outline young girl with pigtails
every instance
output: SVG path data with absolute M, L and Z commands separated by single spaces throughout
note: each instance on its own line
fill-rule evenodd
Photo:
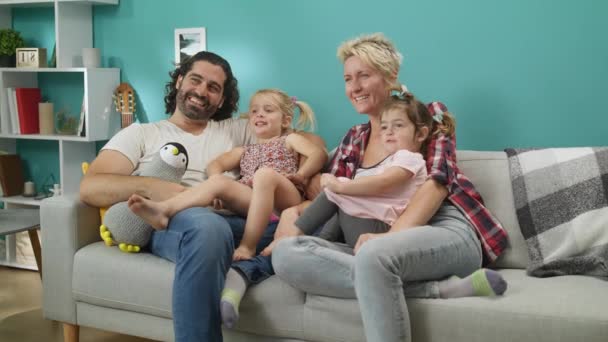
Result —
M 256 246 L 261 238 L 271 216 L 275 211 L 279 214 L 283 209 L 299 204 L 303 199 L 303 187 L 309 178 L 320 171 L 327 159 L 326 151 L 293 131 L 292 124 L 296 107 L 301 111 L 295 129 L 314 126 L 314 113 L 306 103 L 288 95 L 284 91 L 273 89 L 264 89 L 256 92 L 251 99 L 248 113 L 250 129 L 254 132 L 257 139 L 257 143 L 236 148 L 221 155 L 207 165 L 208 180 L 165 201 L 155 202 L 135 194 L 128 199 L 129 208 L 157 230 L 165 229 L 173 215 L 187 208 L 202 206 L 224 206 L 231 211 L 247 217 L 244 235 L 233 256 L 233 261 L 248 260 L 255 256 Z M 240 168 L 240 178 L 236 181 L 222 173 Z M 300 165 L 300 157 L 306 158 Z
M 295 222 L 296 226 L 306 234 L 311 234 L 319 227 L 324 226 L 318 237 L 331 241 L 344 241 L 350 248 L 354 248 L 360 236 L 366 233 L 386 233 L 401 214 L 418 188 L 426 181 L 427 175 L 423 154 L 432 133 L 433 120 L 442 120 L 443 118 L 433 118 L 426 107 L 404 88 L 400 94 L 391 96 L 381 110 L 380 119 L 381 138 L 385 156 L 379 163 L 368 167 L 359 167 L 354 178 L 337 177 L 330 173 L 323 174 L 321 178 L 322 191 Z

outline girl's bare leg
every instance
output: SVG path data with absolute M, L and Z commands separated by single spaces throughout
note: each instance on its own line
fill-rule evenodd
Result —
M 262 168 L 255 172 L 253 182 L 253 186 L 244 235 L 239 246 L 235 251 L 233 260 L 243 260 L 252 258 L 255 254 L 256 246 L 260 239 L 268 223 L 269 218 L 275 207 L 280 211 L 298 204 L 302 201 L 302 197 L 292 182 L 282 175 L 270 168 Z
M 222 175 L 217 175 L 211 177 L 206 181 L 179 194 L 171 198 L 164 201 L 156 202 L 134 194 L 129 198 L 128 203 L 129 208 L 155 229 L 166 229 L 170 218 L 178 212 L 185 209 L 198 206 L 209 206 L 216 197 L 222 197 L 221 193 L 236 193 L 248 198 L 252 190 L 248 187 Z

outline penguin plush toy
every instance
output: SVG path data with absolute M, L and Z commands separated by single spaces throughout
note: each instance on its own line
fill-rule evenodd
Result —
M 113 204 L 105 213 L 102 224 L 100 227 L 100 234 L 106 245 L 109 246 L 118 245 L 120 250 L 124 252 L 135 253 L 139 252 L 142 248 L 148 244 L 153 228 L 146 223 L 129 209 L 126 201 Z M 138 173 L 133 175 L 155 177 L 168 181 L 178 183 L 180 182 L 187 168 L 188 162 L 188 155 L 183 145 L 175 142 L 171 142 L 162 146 L 160 150 L 154 154 L 152 159 L 149 163 L 143 164 Z

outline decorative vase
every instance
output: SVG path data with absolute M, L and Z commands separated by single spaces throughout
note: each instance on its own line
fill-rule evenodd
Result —
M 15 67 L 16 65 L 16 55 L 0 55 L 0 67 Z
M 53 103 L 45 102 L 41 102 L 39 105 L 39 133 L 42 135 L 50 135 L 54 134 L 54 120 Z

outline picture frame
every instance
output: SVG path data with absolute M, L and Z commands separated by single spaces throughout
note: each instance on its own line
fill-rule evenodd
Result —
M 180 64 L 185 60 L 198 52 L 206 50 L 206 27 L 199 27 L 197 28 L 181 28 L 175 29 L 174 43 L 175 55 L 175 63 Z

